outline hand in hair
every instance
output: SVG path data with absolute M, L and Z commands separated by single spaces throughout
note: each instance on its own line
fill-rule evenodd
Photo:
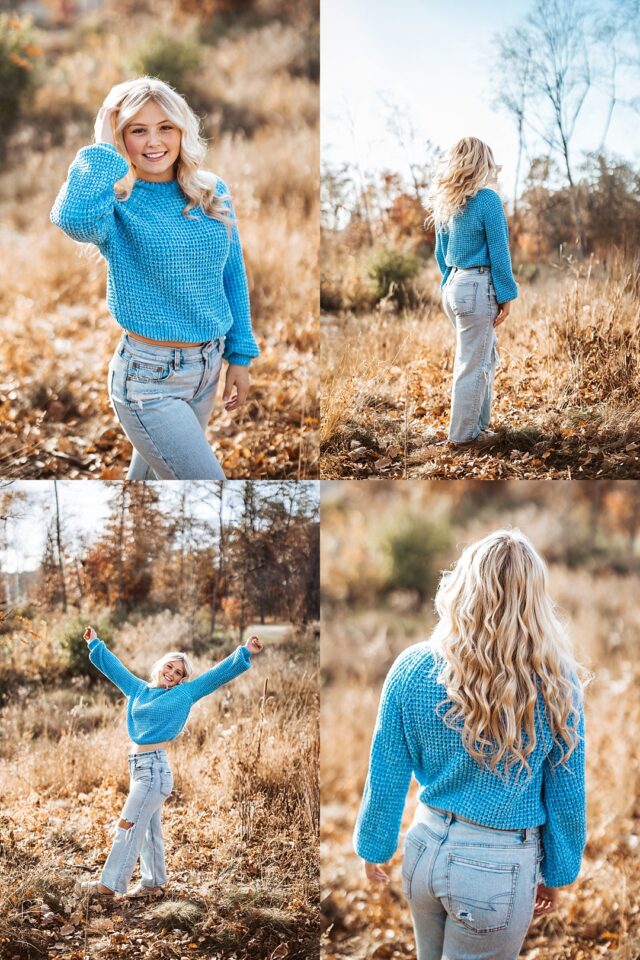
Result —
M 116 108 L 109 108 L 102 106 L 98 112 L 95 123 L 94 130 L 95 143 L 108 143 L 115 146 L 114 130 L 113 123 L 114 116 L 118 112 Z
M 370 882 L 385 883 L 389 883 L 389 878 L 387 872 L 383 868 L 387 864 L 382 864 L 370 863 L 363 860 L 366 877 Z
M 534 909 L 534 915 L 538 916 L 552 912 L 557 907 L 557 888 L 548 887 L 543 884 L 538 884 Z
M 493 323 L 493 326 L 496 327 L 502 323 L 506 319 L 510 312 L 510 302 L 506 302 L 506 303 L 499 305 L 500 311 L 497 316 Z
M 87 627 L 83 635 L 83 639 L 88 643 L 97 638 L 97 634 L 91 626 L 87 626 Z
M 257 635 L 252 635 L 244 646 L 249 650 L 249 652 L 255 655 L 259 654 L 263 649 L 263 645 Z
M 223 396 L 223 400 L 226 410 L 229 411 L 239 408 L 245 401 L 249 390 L 249 375 L 248 368 L 243 366 L 231 364 L 227 367 Z M 234 385 L 236 391 L 232 398 L 232 392 Z

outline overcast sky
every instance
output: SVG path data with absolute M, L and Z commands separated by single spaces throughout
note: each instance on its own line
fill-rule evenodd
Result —
M 8 532 L 9 548 L 0 554 L 0 567 L 7 572 L 34 570 L 39 564 L 45 542 L 47 526 L 54 507 L 54 487 L 52 481 L 15 481 L 10 488 L 22 491 L 28 496 L 20 510 L 22 516 L 10 522 Z M 108 500 L 114 493 L 118 483 L 95 480 L 57 481 L 61 514 L 64 519 L 66 536 L 74 541 L 83 536 L 89 540 L 99 538 L 109 514 Z M 238 509 L 238 499 L 242 491 L 243 481 L 227 481 L 226 509 L 227 519 L 233 516 Z M 169 510 L 177 503 L 181 487 L 181 483 L 161 483 L 161 495 Z M 317 481 L 301 481 L 314 493 L 317 502 L 319 496 L 319 485 Z M 200 512 L 204 518 L 212 516 L 211 509 L 205 505 L 195 506 L 196 515 Z M 258 487 L 265 486 L 273 490 L 275 486 L 267 481 L 258 482 Z M 206 484 L 200 482 L 197 487 L 202 490 Z
M 502 74 L 491 38 L 522 22 L 531 5 L 523 0 L 491 0 L 482 4 L 465 0 L 397 0 L 393 3 L 376 0 L 321 0 L 321 99 L 323 156 L 326 161 L 358 160 L 366 170 L 406 170 L 405 155 L 386 130 L 386 111 L 380 95 L 389 97 L 408 113 L 422 137 L 446 149 L 463 136 L 474 135 L 489 143 L 503 168 L 500 185 L 505 196 L 512 197 L 517 145 L 515 128 L 508 116 L 492 107 L 493 81 Z M 607 149 L 640 166 L 640 124 L 638 115 L 627 108 L 616 108 L 607 141 Z M 597 147 L 604 125 L 607 102 L 603 95 L 590 94 L 575 140 L 574 154 Z M 617 92 L 620 97 L 640 95 L 640 77 L 631 83 L 628 76 Z M 346 118 L 350 114 L 353 119 L 355 141 Z

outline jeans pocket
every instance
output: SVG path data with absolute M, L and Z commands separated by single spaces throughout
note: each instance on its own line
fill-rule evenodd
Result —
M 144 359 L 131 355 L 128 365 L 127 379 L 142 383 L 155 382 L 166 379 L 170 374 L 171 370 L 170 363 L 162 360 Z
M 167 768 L 162 768 L 160 771 L 160 793 L 165 800 L 171 794 L 173 787 L 173 777 L 171 769 Z
M 425 843 L 408 833 L 405 841 L 404 854 L 402 868 L 402 892 L 407 899 L 411 899 L 411 887 L 416 868 L 427 848 Z
M 478 286 L 478 281 L 470 280 L 462 280 L 454 283 L 449 287 L 448 294 L 449 302 L 454 313 L 459 317 L 463 317 L 473 314 L 476 310 Z
M 491 862 L 465 858 L 451 853 L 447 855 L 446 896 L 446 909 L 452 921 L 475 933 L 490 933 L 506 929 L 512 914 L 520 865 L 516 863 Z

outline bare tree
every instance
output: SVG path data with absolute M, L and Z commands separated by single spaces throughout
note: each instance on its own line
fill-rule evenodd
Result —
M 55 532 L 57 556 L 57 563 L 59 572 L 60 586 L 61 603 L 63 611 L 66 612 L 67 608 L 67 597 L 64 566 L 64 553 L 62 544 L 61 529 L 61 522 L 58 489 L 58 481 L 54 479 L 53 483 L 54 489 L 55 511 Z
M 509 51 L 511 62 L 524 51 L 530 52 L 525 86 L 522 96 L 530 108 L 522 111 L 522 122 L 546 143 L 550 150 L 561 157 L 569 189 L 570 202 L 576 230 L 578 247 L 581 254 L 585 251 L 585 234 L 577 198 L 570 149 L 577 122 L 592 84 L 591 66 L 586 39 L 586 26 L 589 20 L 589 11 L 582 0 L 536 0 L 522 27 L 498 39 L 499 49 Z
M 514 186 L 513 215 L 517 219 L 522 159 L 526 144 L 525 122 L 530 91 L 533 50 L 529 36 L 518 27 L 513 32 L 505 37 L 497 37 L 497 41 L 502 68 L 500 72 L 496 103 L 510 113 L 516 124 L 518 140 L 516 168 Z

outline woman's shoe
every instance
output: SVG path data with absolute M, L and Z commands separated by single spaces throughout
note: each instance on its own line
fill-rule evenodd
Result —
M 77 881 L 76 886 L 76 891 L 79 893 L 84 893 L 97 896 L 108 897 L 114 897 L 114 892 L 112 891 L 106 892 L 100 889 L 101 882 L 97 880 L 86 880 L 84 881 Z
M 455 450 L 465 450 L 470 448 L 481 449 L 486 449 L 494 445 L 498 438 L 497 432 L 487 430 L 483 430 L 472 440 L 461 442 L 448 441 L 448 448 Z
M 127 895 L 128 898 L 133 899 L 142 898 L 140 899 L 159 898 L 163 897 L 165 892 L 163 886 L 157 886 L 153 887 L 145 886 L 141 883 L 138 883 Z

